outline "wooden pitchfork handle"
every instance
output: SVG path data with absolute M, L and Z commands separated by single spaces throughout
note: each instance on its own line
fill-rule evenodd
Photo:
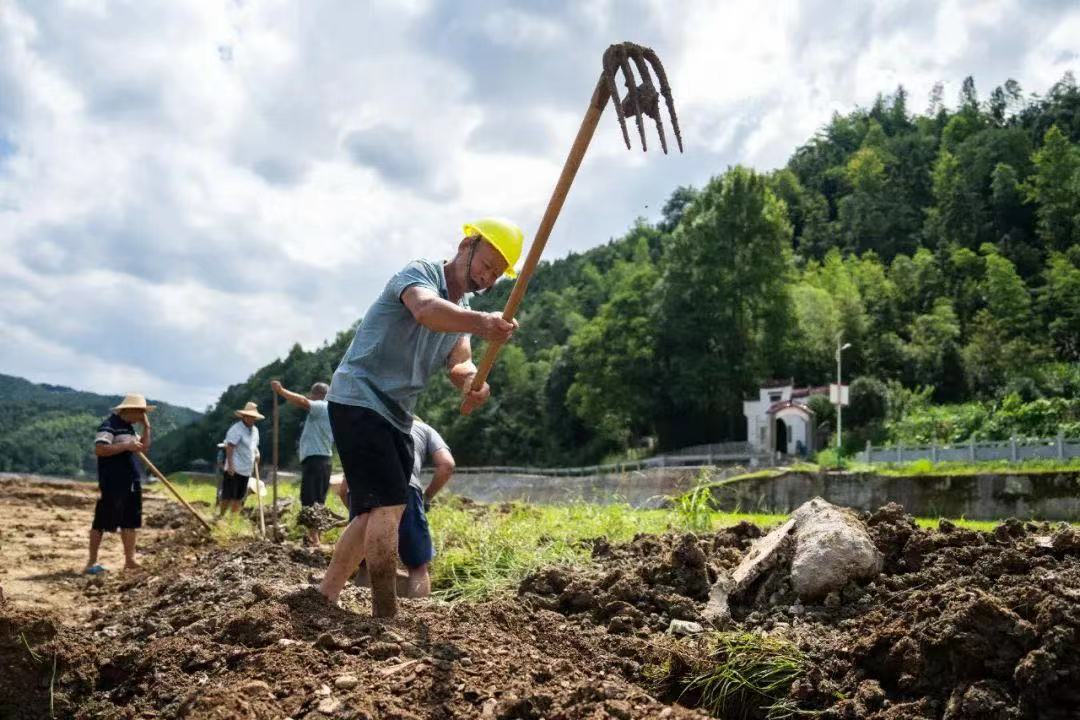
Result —
M 533 274 L 591 140 L 609 96 L 605 80 L 602 76 L 593 93 L 589 106 L 559 177 L 527 256 L 502 314 L 503 320 L 512 321 L 526 292 L 529 281 Z M 482 388 L 487 379 L 499 352 L 504 343 L 492 341 L 488 345 L 469 389 L 475 391 Z
M 659 100 L 664 99 L 670 115 L 680 152 L 684 149 L 671 93 L 663 67 L 653 50 L 630 43 L 611 45 L 604 55 L 602 72 L 590 100 L 587 110 L 540 223 L 526 259 L 502 314 L 504 321 L 512 321 L 526 292 L 527 288 L 607 103 L 612 97 L 627 149 L 631 147 L 625 119 L 628 114 L 634 115 L 642 144 L 642 150 L 646 149 L 642 115 L 650 116 L 657 125 L 663 150 L 667 154 L 667 144 L 660 115 Z M 503 343 L 491 341 L 468 390 L 476 391 L 483 388 Z M 620 70 L 623 74 L 628 92 L 625 102 L 619 98 L 615 77 Z M 661 85 L 658 93 L 649 75 L 649 66 L 656 74 Z M 636 67 L 641 84 L 636 81 L 630 67 L 632 61 Z
M 201 524 L 208 532 L 212 532 L 212 527 L 180 494 L 167 478 L 162 474 L 146 456 L 143 452 L 136 453 L 139 458 L 155 477 L 162 482 L 165 486 L 176 498 Z
M 255 483 L 255 490 L 257 498 L 259 514 L 259 520 L 261 536 L 264 538 L 266 537 L 266 531 L 263 504 L 261 494 L 259 471 L 259 466 L 258 461 L 254 461 L 253 464 Z

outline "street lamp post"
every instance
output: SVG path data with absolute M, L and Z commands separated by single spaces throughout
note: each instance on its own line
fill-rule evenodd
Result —
M 842 338 L 842 334 L 838 334 L 837 339 L 837 348 L 836 352 L 837 372 L 836 408 L 837 418 L 837 438 L 836 445 L 838 457 L 842 446 L 842 407 L 843 403 L 842 382 L 842 367 L 841 362 L 842 352 L 851 347 L 850 343 L 841 344 Z

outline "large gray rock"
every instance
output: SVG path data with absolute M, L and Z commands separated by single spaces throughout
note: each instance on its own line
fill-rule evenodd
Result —
M 703 617 L 716 624 L 721 624 L 730 619 L 730 598 L 744 592 L 762 575 L 774 569 L 784 556 L 784 551 L 797 521 L 793 517 L 763 537 L 755 540 L 747 554 L 736 568 L 729 573 L 721 572 L 711 589 L 708 602 L 703 611 Z
M 851 511 L 832 505 L 819 497 L 802 504 L 792 515 L 795 522 L 795 551 L 791 567 L 791 586 L 801 600 L 816 600 L 841 589 L 851 581 L 867 581 L 877 576 L 882 570 L 883 558 L 873 543 L 863 523 Z
M 731 620 L 731 606 L 759 603 L 764 596 L 774 605 L 783 599 L 783 592 L 774 589 L 789 580 L 791 589 L 801 601 L 815 601 L 835 594 L 833 605 L 838 604 L 840 591 L 851 581 L 867 581 L 877 576 L 882 569 L 883 557 L 874 545 L 864 525 L 853 512 L 833 505 L 820 498 L 816 498 L 801 505 L 786 522 L 755 542 L 739 565 L 729 572 L 721 572 L 711 589 L 709 600 L 701 615 L 715 625 L 725 624 Z M 791 607 L 803 608 L 801 603 Z

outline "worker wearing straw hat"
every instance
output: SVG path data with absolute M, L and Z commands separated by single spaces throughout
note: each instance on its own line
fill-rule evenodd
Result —
M 229 428 L 225 438 L 226 448 L 225 470 L 223 476 L 219 517 L 230 509 L 237 514 L 243 505 L 248 491 L 248 481 L 259 458 L 259 433 L 256 423 L 265 417 L 258 412 L 256 403 L 248 402 L 243 409 L 235 411 L 235 416 L 240 419 Z
M 151 426 L 148 415 L 155 407 L 147 404 L 143 395 L 129 394 L 100 425 L 95 436 L 95 453 L 97 460 L 99 489 L 101 496 L 96 505 L 89 538 L 89 557 L 84 573 L 97 574 L 106 569 L 98 563 L 98 554 L 103 533 L 120 531 L 125 558 L 124 569 L 134 569 L 140 567 L 135 559 L 136 543 L 136 530 L 141 527 L 141 472 L 135 453 L 148 451 L 151 443 Z M 143 425 L 143 435 L 137 434 L 134 427 L 136 423 Z
M 469 412 L 486 402 L 491 392 L 486 382 L 475 392 L 470 386 L 478 371 L 472 360 L 470 334 L 495 342 L 507 342 L 517 327 L 516 321 L 506 321 L 500 314 L 472 311 L 467 295 L 490 288 L 504 274 L 513 277 L 523 244 L 523 231 L 510 221 L 486 217 L 464 226 L 454 257 L 441 263 L 415 259 L 390 279 L 363 318 L 350 345 L 332 377 L 328 405 L 331 427 L 350 494 L 352 520 L 339 539 L 318 591 L 328 600 L 335 601 L 348 578 L 356 571 L 362 558 L 367 560 L 371 577 L 374 616 L 393 617 L 397 608 L 395 584 L 398 524 L 406 505 L 413 461 L 412 413 L 419 395 L 435 372 L 447 371 L 451 382 L 464 394 L 463 409 Z

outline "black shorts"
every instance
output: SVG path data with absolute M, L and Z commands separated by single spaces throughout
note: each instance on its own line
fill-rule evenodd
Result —
M 242 501 L 246 498 L 248 490 L 248 483 L 249 477 L 237 474 L 230 474 L 226 472 L 223 476 L 221 487 L 220 497 L 221 501 Z
M 96 503 L 92 525 L 92 529 L 104 532 L 115 532 L 120 529 L 136 529 L 141 527 L 142 518 L 141 485 L 138 481 L 131 483 L 124 483 L 123 488 L 102 488 L 101 498 Z
M 360 515 L 378 507 L 407 505 L 409 483 L 413 462 L 413 442 L 410 434 L 401 432 L 375 411 L 364 407 L 345 405 L 331 401 L 328 405 L 331 427 L 349 489 L 351 515 Z
M 318 504 L 325 504 L 327 494 L 329 489 L 331 469 L 331 458 L 327 456 L 313 455 L 303 459 L 301 463 L 302 469 L 300 498 L 302 506 L 306 507 Z

